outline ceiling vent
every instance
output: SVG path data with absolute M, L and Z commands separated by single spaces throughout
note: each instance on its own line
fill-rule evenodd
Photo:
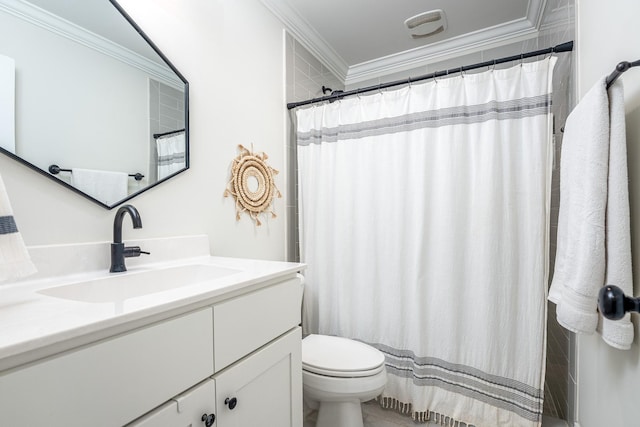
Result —
M 409 31 L 412 38 L 417 39 L 429 37 L 445 31 L 447 27 L 445 15 L 441 9 L 438 9 L 424 12 L 409 18 L 404 23 Z

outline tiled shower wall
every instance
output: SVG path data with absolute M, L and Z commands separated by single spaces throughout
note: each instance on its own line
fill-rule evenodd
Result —
M 286 33 L 286 66 L 287 70 L 286 95 L 286 99 L 288 103 L 302 101 L 323 96 L 322 86 L 328 87 L 333 90 L 344 90 L 344 83 L 337 78 L 306 49 L 300 43 L 295 40 L 291 34 Z
M 375 79 L 361 82 L 344 89 L 348 90 L 435 72 L 554 46 L 574 39 L 575 0 L 547 0 L 540 33 L 536 38 L 443 61 Z M 557 323 L 554 304 L 548 303 L 547 350 L 544 414 L 574 422 L 576 379 L 575 337 Z M 553 100 L 555 155 L 552 182 L 550 256 L 550 272 L 553 272 L 556 246 L 557 221 L 559 202 L 559 167 L 563 125 L 576 100 L 575 91 L 573 53 L 558 54 L 553 84 Z M 287 102 L 294 102 L 322 96 L 321 85 L 329 86 L 334 90 L 343 88 L 334 76 L 321 73 L 327 70 L 288 34 L 287 36 Z M 289 260 L 299 260 L 297 237 L 296 187 L 294 179 L 290 179 L 289 198 L 287 205 L 290 216 L 295 221 L 289 221 Z M 293 132 L 288 143 L 289 171 L 295 171 L 295 140 Z
M 149 78 L 149 111 L 150 135 L 150 159 L 149 182 L 154 183 L 157 179 L 157 153 L 155 140 L 152 135 L 158 133 L 168 132 L 185 128 L 185 97 L 184 92 L 155 80 Z
M 310 99 L 324 96 L 322 89 L 323 85 L 333 90 L 344 90 L 344 84 L 330 71 L 287 32 L 285 41 L 286 71 L 286 103 L 304 101 Z M 288 178 L 288 182 L 286 206 L 288 219 L 287 224 L 287 260 L 292 261 L 299 261 L 300 257 L 299 253 L 297 209 L 297 187 L 295 179 L 297 172 L 295 129 L 293 125 L 295 122 L 294 117 L 290 116 L 289 121 L 290 134 L 287 143 L 287 156 L 288 170 L 292 174 Z
M 158 133 L 168 132 L 184 128 L 185 109 L 184 92 L 162 83 L 154 80 L 150 80 L 150 112 L 151 128 L 154 133 Z

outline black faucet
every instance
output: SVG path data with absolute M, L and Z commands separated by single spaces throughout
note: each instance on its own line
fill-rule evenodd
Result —
M 139 213 L 135 207 L 131 205 L 123 205 L 117 211 L 114 219 L 113 232 L 113 242 L 111 245 L 111 263 L 110 272 L 122 272 L 126 271 L 125 261 L 125 257 L 137 257 L 141 254 L 149 254 L 149 252 L 142 251 L 139 246 L 126 247 L 122 241 L 122 225 L 125 214 L 128 213 L 131 217 L 134 229 L 142 228 L 142 222 Z

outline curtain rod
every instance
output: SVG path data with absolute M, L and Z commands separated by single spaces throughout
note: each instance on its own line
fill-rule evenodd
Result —
M 156 139 L 165 136 L 167 136 L 183 132 L 186 130 L 183 128 L 181 129 L 179 129 L 162 133 L 157 133 L 153 134 L 153 138 Z
M 494 66 L 494 65 L 552 53 L 568 52 L 573 50 L 574 41 L 569 41 L 549 48 L 483 62 L 428 74 L 413 78 L 404 79 L 367 87 L 341 92 L 336 91 L 330 95 L 299 102 L 288 103 L 286 108 L 292 109 L 297 107 L 325 101 L 332 101 L 341 99 L 347 96 L 360 94 L 366 92 L 375 91 L 391 87 L 439 77 L 484 67 Z

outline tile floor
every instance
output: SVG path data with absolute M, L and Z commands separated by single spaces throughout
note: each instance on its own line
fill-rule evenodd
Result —
M 415 423 L 409 418 L 400 415 L 392 411 L 383 409 L 374 401 L 363 404 L 363 411 L 364 427 L 417 427 L 421 426 L 430 427 L 437 425 L 432 423 L 426 424 L 421 424 Z M 304 427 L 314 427 L 317 414 L 317 412 L 305 406 L 304 411 Z M 551 417 L 544 416 L 543 421 L 543 427 L 567 427 L 567 422 Z

